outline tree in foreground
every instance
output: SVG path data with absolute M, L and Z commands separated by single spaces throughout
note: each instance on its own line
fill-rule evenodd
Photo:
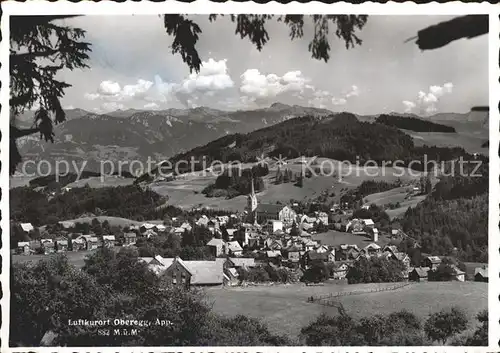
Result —
M 301 330 L 300 340 L 308 346 L 416 346 L 429 345 L 429 342 L 422 331 L 420 321 L 415 315 L 407 311 L 403 310 L 386 315 L 377 314 L 372 316 L 366 316 L 359 319 L 353 318 L 342 311 L 340 315 L 331 317 L 323 313 L 315 320 Z
M 472 335 L 472 336 L 468 337 L 464 345 L 471 346 L 488 346 L 488 310 L 482 310 L 476 317 L 480 324 L 480 325 Z
M 461 308 L 453 307 L 450 309 L 445 309 L 431 315 L 425 323 L 424 330 L 429 339 L 440 342 L 444 345 L 449 338 L 456 334 L 461 332 L 467 328 L 468 320 L 466 313 Z
M 231 318 L 218 315 L 213 312 L 202 292 L 195 289 L 190 290 L 163 284 L 130 250 L 112 254 L 107 249 L 91 255 L 84 268 L 80 270 L 71 265 L 64 256 L 58 255 L 51 259 L 28 264 L 13 264 L 11 279 L 11 305 L 10 342 L 11 346 L 40 346 L 42 339 L 51 338 L 47 345 L 54 346 L 182 346 L 219 345 L 237 346 L 243 344 L 262 346 L 267 345 L 286 345 L 289 341 L 285 338 L 271 333 L 266 326 L 258 320 L 240 316 Z M 163 320 L 164 324 L 147 327 L 113 326 L 96 327 L 77 325 L 68 325 L 68 321 L 78 318 L 92 320 L 122 319 L 145 320 L 155 323 L 157 319 Z M 137 335 L 122 336 L 102 333 L 108 330 L 121 328 L 137 329 Z

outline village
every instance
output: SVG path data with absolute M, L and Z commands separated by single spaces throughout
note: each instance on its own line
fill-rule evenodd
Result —
M 179 257 L 165 258 L 159 255 L 139 258 L 155 273 L 162 276 L 172 284 L 186 286 L 226 286 L 249 285 L 251 281 L 243 279 L 242 272 L 269 265 L 277 270 L 286 269 L 291 277 L 306 282 L 345 281 L 350 267 L 362 260 L 377 258 L 398 260 L 404 267 L 402 275 L 405 281 L 420 282 L 430 280 L 443 261 L 439 256 L 431 254 L 420 254 L 420 244 L 414 243 L 412 253 L 419 252 L 420 266 L 412 266 L 409 254 L 398 249 L 397 243 L 408 237 L 401 228 L 394 228 L 387 232 L 380 232 L 372 219 L 352 218 L 352 210 L 346 205 L 335 204 L 328 212 L 316 211 L 311 214 L 300 214 L 295 211 L 293 205 L 259 203 L 252 184 L 251 192 L 247 197 L 247 206 L 242 214 L 219 215 L 210 217 L 203 214 L 192 224 L 183 219 L 174 217 L 170 225 L 146 222 L 139 225 L 128 226 L 120 239 L 113 235 L 105 235 L 70 233 L 54 238 L 19 242 L 13 252 L 18 256 L 28 256 L 34 254 L 49 255 L 55 253 L 76 252 L 91 252 L 103 247 L 117 250 L 124 247 L 134 248 L 138 239 L 173 234 L 181 237 L 195 226 L 206 228 L 213 237 L 206 244 L 215 260 L 184 260 Z M 485 266 L 475 268 L 473 279 L 452 263 L 447 269 L 449 280 L 464 281 L 468 279 L 487 282 L 488 272 Z M 324 244 L 318 239 L 314 239 L 318 233 L 330 229 L 337 233 L 351 234 L 352 242 Z M 326 278 L 306 279 L 305 272 L 318 265 L 327 268 Z M 32 223 L 20 223 L 15 226 L 20 231 L 28 234 L 34 230 Z M 74 229 L 74 222 L 64 221 L 60 222 L 63 229 Z

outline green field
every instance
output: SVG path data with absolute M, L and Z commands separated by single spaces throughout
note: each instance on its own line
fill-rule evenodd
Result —
M 132 185 L 135 179 L 131 178 L 121 178 L 113 176 L 107 176 L 102 178 L 100 177 L 92 177 L 79 180 L 69 184 L 65 187 L 75 188 L 79 187 L 83 187 L 87 184 L 92 188 L 112 187 L 125 186 Z
M 70 264 L 71 264 L 78 268 L 82 268 L 84 265 L 84 260 L 86 256 L 94 252 L 95 251 L 89 251 L 67 252 L 64 253 L 67 257 Z M 47 260 L 56 255 L 55 254 L 51 255 L 36 254 L 27 256 L 23 255 L 12 255 L 12 263 L 24 263 L 32 261 L 33 262 L 37 262 L 41 260 Z
M 393 182 L 399 178 L 404 183 L 415 181 L 419 177 L 416 172 L 411 173 L 407 170 L 400 171 L 393 168 L 367 167 L 343 164 L 338 161 L 325 158 L 317 158 L 318 165 L 323 166 L 323 171 L 327 176 L 320 175 L 304 179 L 302 188 L 295 186 L 291 183 L 275 185 L 274 180 L 277 170 L 276 166 L 270 165 L 270 174 L 263 178 L 265 185 L 265 189 L 257 194 L 258 199 L 260 203 L 275 203 L 279 201 L 285 204 L 291 200 L 305 201 L 316 198 L 325 192 L 329 195 L 334 194 L 336 195 L 330 199 L 337 202 L 343 192 L 354 189 L 364 181 L 371 180 Z M 181 178 L 173 181 L 152 183 L 151 189 L 160 194 L 168 197 L 168 204 L 185 208 L 204 207 L 236 211 L 242 211 L 246 205 L 246 194 L 230 199 L 222 197 L 216 198 L 208 198 L 200 192 L 206 187 L 215 182 L 216 176 L 209 173 L 204 175 L 200 172 L 184 174 Z M 288 168 L 297 174 L 301 169 L 301 165 L 292 160 L 281 169 Z M 251 164 L 241 166 L 244 168 L 251 167 Z M 335 175 L 329 171 L 335 170 Z M 338 178 L 341 173 L 342 177 Z
M 395 284 L 374 284 L 307 286 L 300 284 L 293 285 L 265 286 L 238 288 L 211 288 L 206 290 L 208 301 L 213 304 L 213 309 L 218 312 L 230 316 L 240 314 L 261 319 L 269 325 L 270 330 L 293 337 L 297 337 L 301 329 L 323 312 L 334 316 L 339 312 L 334 308 L 306 301 L 308 296 L 343 291 L 368 290 L 381 286 L 391 286 Z M 431 313 L 455 305 L 462 307 L 468 314 L 471 319 L 481 310 L 487 308 L 487 283 L 471 282 L 429 282 L 425 283 L 415 283 L 403 288 L 392 291 L 358 294 L 339 298 L 348 314 L 357 317 L 379 313 L 384 314 L 403 309 L 410 311 L 424 319 Z
M 366 205 L 375 204 L 381 206 L 386 204 L 393 203 L 394 204 L 398 202 L 400 203 L 400 207 L 392 209 L 387 209 L 385 210 L 391 219 L 402 216 L 406 211 L 410 207 L 414 207 L 420 202 L 424 200 L 426 196 L 425 195 L 419 196 L 412 196 L 407 198 L 408 192 L 408 187 L 399 187 L 383 192 L 367 195 L 369 196 L 364 197 L 365 203 Z
M 481 146 L 488 138 L 488 130 L 473 133 L 469 132 L 450 133 L 426 132 L 418 132 L 402 130 L 413 138 L 415 146 L 421 146 L 426 145 L 430 146 L 435 145 L 439 147 L 462 147 L 469 153 L 480 153 L 487 156 L 490 149 L 481 147 Z

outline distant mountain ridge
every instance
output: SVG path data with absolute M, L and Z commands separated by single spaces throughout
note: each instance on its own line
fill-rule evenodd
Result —
M 270 107 L 251 110 L 226 111 L 204 107 L 185 109 L 145 110 L 130 109 L 101 114 L 92 113 L 81 109 L 67 109 L 67 121 L 55 127 L 55 143 L 47 143 L 40 140 L 38 134 L 19 139 L 18 144 L 23 160 L 45 160 L 51 163 L 61 159 L 75 162 L 80 165 L 85 160 L 87 170 L 98 171 L 99 161 L 108 160 L 112 162 L 137 160 L 146 161 L 148 157 L 157 162 L 231 134 L 244 134 L 302 116 L 326 117 L 336 113 L 326 109 L 274 103 Z M 19 126 L 30 126 L 32 122 L 33 112 L 28 112 L 16 120 Z M 444 116 L 450 122 L 457 122 L 464 118 L 464 114 Z M 374 121 L 378 115 L 367 116 L 354 115 L 361 121 Z M 434 120 L 434 116 L 428 119 Z
M 186 109 L 144 110 L 120 110 L 104 114 L 91 113 L 80 109 L 67 110 L 67 121 L 55 127 L 55 140 L 53 144 L 40 141 L 38 134 L 25 137 L 18 141 L 19 150 L 24 160 L 47 161 L 52 164 L 59 159 L 74 161 L 79 165 L 85 161 L 89 170 L 98 171 L 99 162 L 106 159 L 115 162 L 122 160 L 130 161 L 135 160 L 146 161 L 148 157 L 155 161 L 160 161 L 176 154 L 207 143 L 228 134 L 249 132 L 303 115 L 326 116 L 332 112 L 324 109 L 276 104 L 270 107 L 254 110 L 229 112 L 205 107 Z M 27 127 L 31 125 L 34 112 L 29 112 L 15 120 L 19 127 Z

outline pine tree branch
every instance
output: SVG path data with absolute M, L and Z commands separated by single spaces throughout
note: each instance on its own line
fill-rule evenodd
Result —
M 21 137 L 27 136 L 38 132 L 41 130 L 38 127 L 34 128 L 24 129 L 20 129 L 14 126 L 10 126 L 10 138 L 17 139 Z
M 57 49 L 54 49 L 43 51 L 34 52 L 10 54 L 10 60 L 14 59 L 17 60 L 22 60 L 26 58 L 43 57 L 49 56 L 58 53 L 60 49 L 56 48 Z

